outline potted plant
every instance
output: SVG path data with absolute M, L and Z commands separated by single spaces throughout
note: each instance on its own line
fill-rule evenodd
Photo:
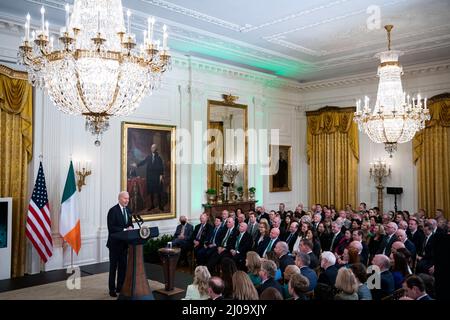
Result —
M 249 200 L 253 200 L 251 201 L 255 200 L 255 193 L 256 189 L 255 187 L 251 187 L 248 189 L 249 193 Z
M 239 195 L 238 200 L 238 201 L 242 201 L 243 199 L 243 188 L 244 187 L 241 186 L 237 187 L 238 197 Z
M 206 193 L 208 196 L 208 203 L 213 202 L 215 201 L 216 195 L 216 189 L 210 188 L 206 191 Z
M 144 245 L 143 252 L 144 250 L 144 261 L 150 263 L 158 263 L 160 262 L 160 258 L 158 253 L 158 249 L 166 247 L 168 242 L 172 241 L 173 237 L 173 236 L 169 234 L 165 234 L 157 238 L 153 238 L 148 240 Z

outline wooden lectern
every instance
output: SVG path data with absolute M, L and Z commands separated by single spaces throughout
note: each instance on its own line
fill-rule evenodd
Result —
M 128 258 L 126 276 L 118 300 L 154 300 L 151 292 L 145 272 L 143 254 L 143 245 L 148 239 L 141 238 L 140 233 L 140 229 L 136 229 L 115 233 L 111 236 L 118 240 L 126 242 L 128 245 Z M 150 233 L 149 237 L 157 237 L 159 234 L 158 226 L 150 228 Z
M 174 284 L 175 274 L 177 264 L 180 254 L 181 248 L 160 248 L 158 251 L 163 264 L 163 269 L 165 280 L 165 288 L 156 290 L 155 291 L 164 295 L 171 296 L 182 292 L 185 290 L 178 288 L 174 288 Z

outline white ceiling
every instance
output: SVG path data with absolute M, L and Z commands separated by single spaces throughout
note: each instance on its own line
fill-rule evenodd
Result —
M 405 66 L 450 58 L 450 0 L 328 0 L 220 0 L 123 0 L 123 6 L 132 10 L 132 28 L 139 38 L 146 25 L 146 18 L 150 15 L 156 16 L 158 29 L 165 23 L 169 27 L 169 45 L 176 52 L 245 67 L 303 82 L 350 75 L 362 72 L 375 72 L 378 63 L 375 54 L 386 49 L 387 43 L 383 24 L 395 24 L 392 36 L 393 48 L 404 51 L 400 61 Z M 73 0 L 62 1 L 54 0 L 0 0 L 0 20 L 23 21 L 27 11 L 37 23 L 40 5 L 45 4 L 51 24 L 63 24 L 65 2 L 72 4 Z M 378 27 L 371 17 L 378 12 L 380 18 Z

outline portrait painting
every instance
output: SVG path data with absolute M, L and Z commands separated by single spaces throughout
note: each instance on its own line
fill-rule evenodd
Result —
M 122 156 L 121 189 L 129 192 L 130 199 L 128 207 L 132 213 L 139 215 L 145 220 L 154 220 L 176 218 L 176 196 L 175 192 L 176 188 L 175 163 L 175 126 L 167 126 L 122 122 Z
M 291 184 L 291 146 L 281 145 L 269 145 L 270 155 L 270 159 L 271 165 L 274 169 L 272 175 L 269 175 L 269 191 L 272 192 L 292 191 Z

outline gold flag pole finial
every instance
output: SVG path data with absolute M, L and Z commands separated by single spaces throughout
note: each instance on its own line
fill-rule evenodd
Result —
M 387 25 L 383 27 L 386 29 L 388 36 L 388 49 L 390 52 L 391 48 L 391 30 L 392 30 L 394 26 L 392 25 Z

